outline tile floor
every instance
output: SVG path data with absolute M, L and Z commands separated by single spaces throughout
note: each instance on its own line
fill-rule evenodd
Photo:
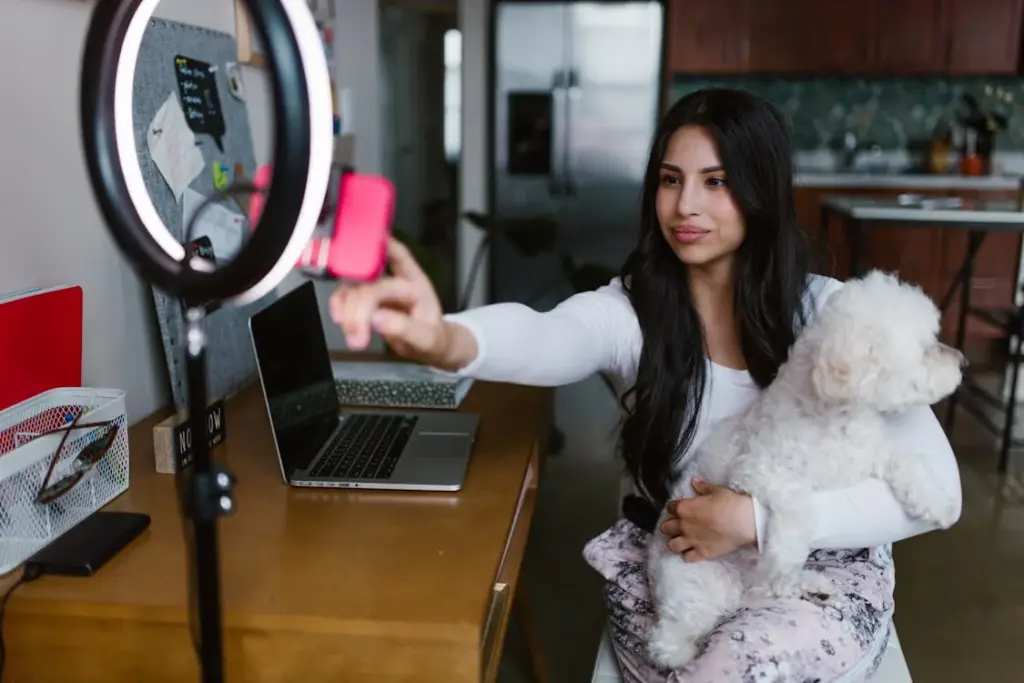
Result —
M 907 540 L 895 546 L 898 579 L 896 622 L 914 683 L 958 683 L 974 679 L 988 683 L 1009 683 L 1024 680 L 1024 488 L 1019 477 L 996 477 L 996 439 L 985 432 L 963 411 L 959 411 L 952 439 L 961 466 L 965 509 L 961 520 L 952 530 Z M 582 545 L 615 519 L 620 467 L 613 454 L 618 411 L 613 399 L 597 378 L 558 390 L 557 419 L 567 438 L 564 450 L 548 462 L 525 562 L 526 588 L 531 594 L 552 683 L 588 683 L 603 622 L 600 582 L 581 557 Z M 517 630 L 511 628 L 499 678 L 500 683 L 524 683 L 531 680 Z

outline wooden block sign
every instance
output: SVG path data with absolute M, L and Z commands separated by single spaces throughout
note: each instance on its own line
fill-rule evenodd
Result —
M 154 440 L 155 462 L 157 472 L 170 474 L 190 464 L 194 455 L 192 422 L 183 411 L 154 426 Z M 211 450 L 226 439 L 226 425 L 223 399 L 210 403 L 205 416 Z

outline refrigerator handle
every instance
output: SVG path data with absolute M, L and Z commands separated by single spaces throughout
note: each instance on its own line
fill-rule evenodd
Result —
M 549 193 L 553 196 L 560 196 L 565 195 L 564 165 L 565 159 L 565 142 L 563 136 L 565 135 L 564 114 L 568 99 L 567 76 L 566 71 L 560 70 L 555 72 L 552 81 L 551 93 L 552 99 L 552 110 L 551 133 L 553 137 L 551 149 L 551 172 L 549 180 Z
M 572 118 L 571 113 L 572 103 L 580 98 L 581 94 L 578 71 L 573 67 L 568 73 L 563 124 L 564 134 L 563 165 L 564 193 L 569 196 L 576 195 L 576 185 L 572 175 L 571 140 L 572 131 L 571 124 Z

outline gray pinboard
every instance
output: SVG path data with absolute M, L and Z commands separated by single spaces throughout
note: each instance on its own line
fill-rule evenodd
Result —
M 180 55 L 217 66 L 215 73 L 225 124 L 222 153 L 209 134 L 196 134 L 196 140 L 205 161 L 204 169 L 189 187 L 206 197 L 214 194 L 213 164 L 217 160 L 228 169 L 231 182 L 236 164 L 242 164 L 247 176 L 252 177 L 256 164 L 246 103 L 231 94 L 228 82 L 228 64 L 238 61 L 235 37 L 226 33 L 161 19 L 152 19 L 145 33 L 135 75 L 133 108 L 138 156 L 147 187 L 160 217 L 179 240 L 183 240 L 183 205 L 174 195 L 149 153 L 147 135 L 149 124 L 171 93 L 179 93 L 174 60 Z M 248 318 L 256 311 L 272 302 L 277 296 L 272 292 L 256 303 L 240 307 L 222 307 L 209 315 L 206 322 L 208 340 L 207 355 L 207 389 L 210 400 L 234 395 L 257 377 L 257 369 L 248 330 Z M 184 366 L 185 332 L 184 314 L 179 303 L 154 287 L 153 295 L 175 406 L 180 409 L 187 405 L 186 375 Z M 231 199 L 221 200 L 226 208 L 241 212 Z

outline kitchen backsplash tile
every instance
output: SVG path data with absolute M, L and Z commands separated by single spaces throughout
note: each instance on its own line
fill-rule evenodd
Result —
M 886 150 L 915 149 L 931 138 L 933 130 L 942 119 L 952 120 L 960 109 L 959 96 L 966 91 L 972 93 L 987 111 L 998 104 L 1010 119 L 1006 130 L 998 134 L 995 144 L 995 152 L 1024 151 L 1024 78 L 886 78 L 870 79 L 833 77 L 799 80 L 765 76 L 727 77 L 710 77 L 676 76 L 672 88 L 673 101 L 692 91 L 709 86 L 725 86 L 745 89 L 764 97 L 778 106 L 790 120 L 796 150 L 811 151 L 835 148 L 845 132 L 852 130 L 863 143 L 876 143 Z

